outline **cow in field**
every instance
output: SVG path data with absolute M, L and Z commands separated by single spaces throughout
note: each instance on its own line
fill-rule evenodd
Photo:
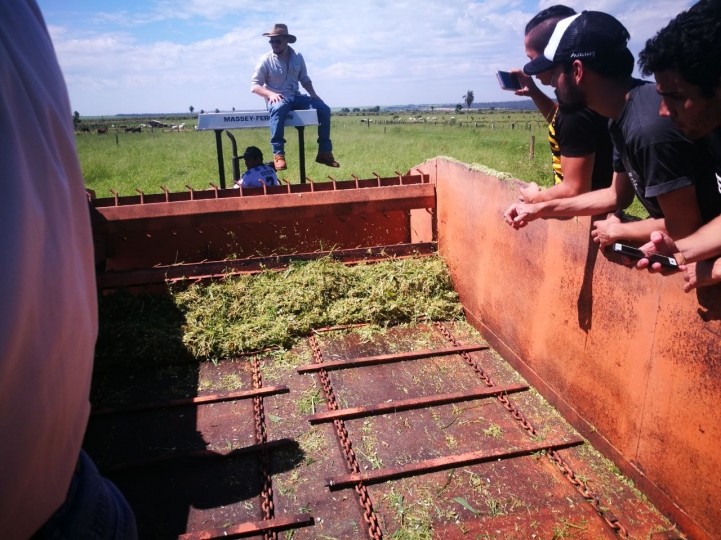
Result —
M 83 133 L 90 133 L 90 129 L 87 127 L 81 127 L 80 130 Z
M 97 130 L 97 134 L 107 134 L 107 128 L 98 128 Z

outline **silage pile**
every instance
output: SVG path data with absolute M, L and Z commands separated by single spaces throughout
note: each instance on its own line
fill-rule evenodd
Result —
M 355 323 L 367 323 L 384 326 L 413 322 L 423 317 L 434 320 L 450 320 L 462 317 L 462 311 L 446 266 L 441 258 L 436 256 L 414 259 L 391 260 L 379 263 L 347 266 L 329 259 L 291 264 L 286 270 L 249 276 L 230 277 L 218 282 L 179 287 L 160 297 L 132 296 L 120 293 L 100 298 L 100 334 L 95 357 L 99 365 L 120 367 L 129 363 L 163 363 L 192 360 L 217 360 L 245 352 L 273 346 L 288 348 L 314 328 Z

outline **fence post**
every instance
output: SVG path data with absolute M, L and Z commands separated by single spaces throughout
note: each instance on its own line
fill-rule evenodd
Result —
M 534 159 L 535 155 L 535 137 L 533 134 L 530 138 L 530 146 L 529 159 Z

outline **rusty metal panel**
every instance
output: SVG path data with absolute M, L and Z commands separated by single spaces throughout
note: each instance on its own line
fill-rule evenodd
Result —
M 433 208 L 435 204 L 434 185 L 420 182 L 420 176 L 416 175 L 416 183 L 403 183 L 397 178 L 382 182 L 379 186 L 356 187 L 354 182 L 337 183 L 342 189 L 334 189 L 331 183 L 317 184 L 318 191 L 303 191 L 295 185 L 290 194 L 282 187 L 274 188 L 278 193 L 271 195 L 240 196 L 240 190 L 209 191 L 185 193 L 183 200 L 175 200 L 177 194 L 156 195 L 161 201 L 140 203 L 139 197 L 122 198 L 117 205 L 108 203 L 108 198 L 91 200 L 91 213 L 97 265 L 107 270 L 120 270 L 258 255 L 272 255 L 409 243 L 411 239 L 411 209 Z M 416 225 L 416 236 L 433 237 L 422 228 L 429 227 L 431 223 L 421 222 Z M 358 185 L 376 182 L 362 179 Z M 398 185 L 385 185 L 391 180 Z
M 165 265 L 157 265 L 150 268 L 145 268 L 115 271 L 107 270 L 97 274 L 98 289 L 108 289 L 182 281 L 186 279 L 198 280 L 223 278 L 230 275 L 253 274 L 268 270 L 286 268 L 293 261 L 305 261 L 316 260 L 327 257 L 348 264 L 377 262 L 390 259 L 397 259 L 435 254 L 435 245 L 430 243 L 421 244 L 400 244 L 349 249 L 341 249 L 303 253 L 234 259 L 228 259 L 221 261 L 205 261 L 196 263 Z
M 669 513 L 688 534 L 696 538 L 720 538 L 721 508 L 721 458 L 713 442 L 721 437 L 718 411 L 707 406 L 721 401 L 718 360 L 721 354 L 716 308 L 720 296 L 718 289 L 702 293 L 713 298 L 704 304 L 698 296 L 681 294 L 681 276 L 665 278 L 625 268 L 603 255 L 589 241 L 591 219 L 540 220 L 516 232 L 501 219 L 504 211 L 518 196 L 519 181 L 504 181 L 476 172 L 463 165 L 438 159 L 419 166 L 436 182 L 439 249 L 449 266 L 466 313 L 482 334 L 584 434 L 630 475 L 662 510 Z M 704 479 L 701 489 L 696 482 L 699 477 Z M 697 311 L 706 313 L 705 321 Z
M 401 186 L 379 187 L 370 189 L 320 190 L 309 193 L 279 193 L 271 197 L 263 196 L 240 196 L 240 190 L 232 190 L 239 195 L 233 197 L 213 198 L 171 202 L 163 202 L 115 206 L 95 207 L 108 231 L 122 233 L 133 229 L 130 224 L 149 232 L 166 228 L 165 219 L 173 218 L 178 226 L 196 224 L 198 215 L 207 216 L 202 222 L 214 224 L 257 222 L 264 222 L 282 219 L 296 219 L 363 214 L 401 209 L 422 208 L 432 208 L 435 202 L 433 184 L 411 184 Z

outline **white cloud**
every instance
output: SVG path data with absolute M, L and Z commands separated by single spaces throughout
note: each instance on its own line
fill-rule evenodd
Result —
M 371 0 L 346 4 L 308 0 L 301 4 L 284 0 L 271 6 L 247 0 L 183 0 L 149 2 L 142 12 L 128 7 L 123 11 L 92 14 L 89 19 L 101 24 L 59 24 L 46 16 L 74 107 L 83 114 L 112 114 L 118 112 L 185 111 L 191 103 L 198 109 L 231 108 L 259 109 L 264 103 L 249 91 L 250 77 L 257 60 L 268 48 L 267 40 L 260 35 L 277 22 L 285 22 L 299 40 L 294 47 L 304 55 L 317 92 L 332 106 L 434 102 L 457 102 L 466 90 L 474 89 L 477 101 L 496 101 L 514 99 L 513 94 L 499 90 L 493 72 L 522 65 L 524 61 L 522 38 L 524 25 L 537 11 L 558 1 L 546 0 L 532 4 L 519 0 L 491 0 L 480 2 L 465 0 L 423 0 L 388 3 Z M 689 3 L 678 0 L 659 0 L 651 10 L 639 1 L 617 0 L 598 0 L 582 7 L 613 12 L 628 28 L 634 38 L 632 47 L 641 48 L 646 39 Z

